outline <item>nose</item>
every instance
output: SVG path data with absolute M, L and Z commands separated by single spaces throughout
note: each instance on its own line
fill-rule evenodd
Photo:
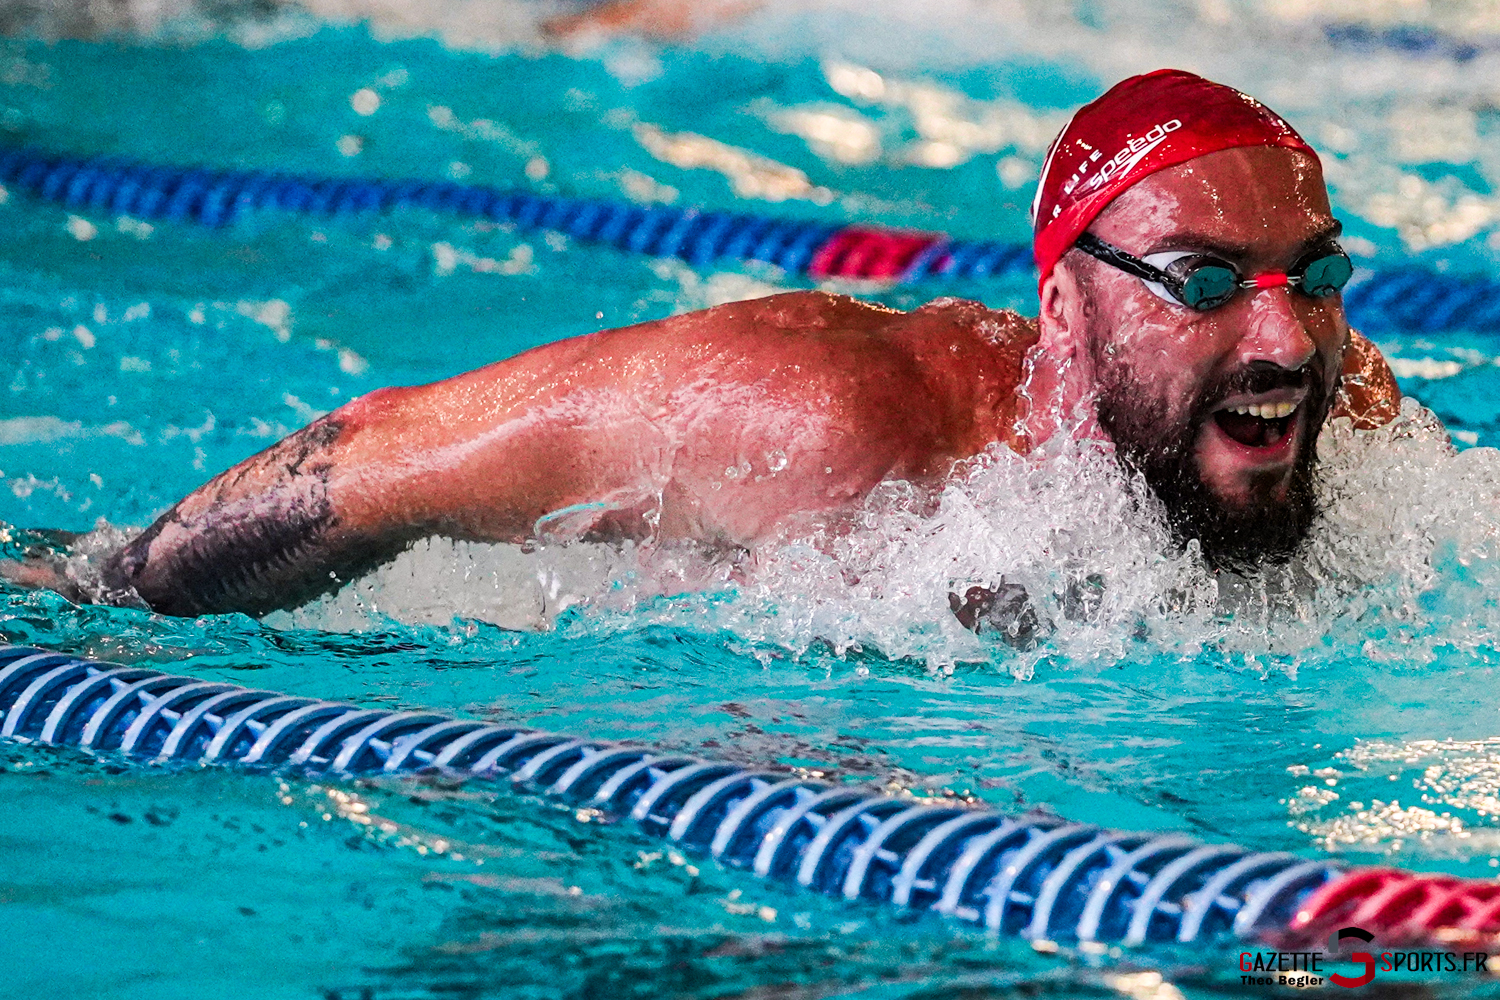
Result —
M 1238 346 L 1238 361 L 1247 365 L 1258 361 L 1269 362 L 1288 370 L 1298 370 L 1317 354 L 1317 345 L 1294 305 L 1291 289 L 1284 285 L 1277 287 L 1261 287 L 1250 292 L 1250 313 L 1246 331 Z

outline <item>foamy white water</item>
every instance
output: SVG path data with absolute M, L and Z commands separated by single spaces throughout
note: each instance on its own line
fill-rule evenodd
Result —
M 653 621 L 689 629 L 732 633 L 744 646 L 793 656 L 819 644 L 919 660 L 935 671 L 959 662 L 990 661 L 1024 679 L 1043 661 L 1078 668 L 1156 652 L 1189 657 L 1210 647 L 1260 669 L 1293 671 L 1335 646 L 1360 650 L 1371 660 L 1412 665 L 1431 660 L 1436 646 L 1473 647 L 1500 628 L 1500 609 L 1490 597 L 1500 579 L 1500 452 L 1482 447 L 1456 453 L 1439 422 L 1411 399 L 1399 419 L 1383 429 L 1361 433 L 1338 421 L 1320 438 L 1322 516 L 1303 552 L 1289 563 L 1246 576 L 1213 573 L 1195 552 L 1175 550 L 1154 507 L 1137 503 L 1108 447 L 1088 442 L 1056 445 L 1045 455 L 1024 458 L 997 446 L 967 463 L 937 496 L 928 496 L 905 482 L 888 482 L 871 494 L 852 529 L 767 545 L 733 565 L 686 550 L 557 542 L 530 549 L 429 539 L 342 592 L 269 622 L 327 629 L 363 629 L 385 617 L 408 623 L 444 624 L 468 618 L 520 629 L 554 628 L 558 613 L 578 606 L 569 628 L 639 627 Z M 1004 584 L 1023 586 L 1048 637 L 1029 651 L 964 629 L 950 611 L 949 594 Z

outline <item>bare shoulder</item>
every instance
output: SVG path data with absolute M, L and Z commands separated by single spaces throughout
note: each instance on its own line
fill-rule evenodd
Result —
M 673 345 L 668 368 L 698 384 L 711 381 L 723 390 L 754 384 L 765 416 L 788 406 L 802 410 L 817 408 L 853 422 L 868 441 L 891 440 L 913 435 L 929 442 L 934 455 L 970 455 L 996 439 L 1009 440 L 1025 356 L 1038 340 L 1035 322 L 1008 310 L 994 310 L 977 302 L 942 297 L 909 312 L 820 291 L 798 291 L 726 305 L 617 333 L 642 351 L 661 372 L 663 340 Z
M 912 323 L 934 332 L 940 331 L 949 338 L 969 339 L 985 359 L 1018 368 L 1027 353 L 1038 341 L 1037 321 L 1010 309 L 996 310 L 975 301 L 952 298 L 940 298 L 931 301 L 909 314 Z
M 665 373 L 656 418 L 667 439 L 676 442 L 662 528 L 678 534 L 742 541 L 767 536 L 796 515 L 844 509 L 859 502 L 880 480 L 893 477 L 922 481 L 947 475 L 955 461 L 977 453 L 1012 426 L 1020 359 L 1030 341 L 1024 320 L 974 303 L 943 299 L 909 312 L 809 290 L 736 303 L 672 319 L 653 329 L 619 332 L 643 349 L 653 371 Z
M 666 338 L 704 345 L 725 345 L 751 337 L 757 345 L 789 346 L 828 339 L 866 338 L 887 343 L 896 350 L 915 350 L 930 342 L 986 354 L 1000 351 L 1008 355 L 1022 356 L 1036 341 L 1036 322 L 1010 310 L 995 310 L 977 302 L 952 298 L 937 298 L 914 310 L 905 311 L 839 294 L 810 290 L 789 292 L 727 304 L 599 335 L 631 340 L 643 337 Z
M 995 309 L 976 301 L 949 297 L 939 297 L 928 302 L 913 312 L 944 317 L 952 322 L 974 327 L 994 343 L 1006 343 L 1012 341 L 1034 341 L 1036 336 L 1036 320 L 1022 315 L 1011 309 Z
M 1036 342 L 1035 324 L 1016 314 L 957 299 L 938 299 L 908 312 L 824 292 L 790 293 L 729 305 L 674 319 L 675 358 L 693 358 L 691 381 L 713 393 L 757 401 L 742 417 L 753 426 L 782 421 L 793 413 L 876 452 L 888 448 L 905 456 L 894 464 L 907 471 L 944 468 L 952 459 L 972 455 L 997 439 L 1010 443 L 1025 355 Z
M 1012 310 L 996 310 L 974 301 L 947 298 L 935 300 L 912 312 L 900 325 L 935 397 L 945 400 L 957 423 L 947 449 L 958 457 L 970 456 L 996 440 L 1022 452 L 1026 446 L 1018 431 L 1021 402 L 1019 388 L 1025 377 L 1026 358 L 1039 340 L 1037 322 Z
M 1359 429 L 1371 429 L 1388 423 L 1400 413 L 1401 392 L 1390 367 L 1376 345 L 1358 332 L 1351 331 L 1350 343 L 1345 353 L 1342 385 L 1332 413 L 1332 417 L 1348 417 Z

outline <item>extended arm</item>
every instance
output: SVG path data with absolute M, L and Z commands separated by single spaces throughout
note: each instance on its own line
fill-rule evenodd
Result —
M 525 539 L 537 517 L 568 504 L 618 493 L 632 478 L 650 483 L 651 469 L 636 449 L 651 447 L 653 431 L 621 387 L 608 385 L 596 345 L 585 338 L 553 345 L 435 385 L 376 391 L 339 409 L 222 474 L 178 503 L 107 564 L 103 583 L 123 595 L 130 587 L 154 609 L 177 616 L 236 611 L 256 614 L 305 602 L 388 560 L 416 539 L 433 534 L 492 541 Z
M 997 346 L 1026 325 L 973 304 L 948 302 L 903 314 L 822 293 L 790 293 L 559 342 L 433 385 L 373 391 L 217 477 L 172 508 L 106 566 L 105 584 L 126 595 L 131 588 L 154 609 L 179 616 L 239 610 L 255 614 L 304 602 L 390 559 L 414 540 L 431 535 L 492 542 L 521 542 L 567 511 L 573 536 L 693 538 L 718 545 L 748 546 L 792 525 L 797 517 L 849 509 L 885 476 L 945 475 L 953 460 L 979 451 L 1013 421 L 1008 409 L 1025 344 Z

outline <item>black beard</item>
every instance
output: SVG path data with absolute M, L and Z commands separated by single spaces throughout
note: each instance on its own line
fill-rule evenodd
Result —
M 1256 362 L 1205 387 L 1186 419 L 1173 424 L 1162 401 L 1144 398 L 1127 364 L 1096 357 L 1096 368 L 1100 373 L 1098 420 L 1115 444 L 1119 458 L 1127 470 L 1137 472 L 1160 501 L 1175 542 L 1180 545 L 1197 538 L 1206 562 L 1218 569 L 1242 570 L 1266 563 L 1286 563 L 1301 546 L 1321 511 L 1316 492 L 1316 439 L 1331 403 L 1321 363 L 1317 359 L 1295 372 L 1267 362 Z M 1204 424 L 1227 396 L 1241 393 L 1254 394 L 1288 387 L 1303 388 L 1308 391 L 1303 406 L 1311 418 L 1299 445 L 1285 499 L 1256 498 L 1245 504 L 1229 504 L 1214 494 L 1204 482 L 1193 447 Z

